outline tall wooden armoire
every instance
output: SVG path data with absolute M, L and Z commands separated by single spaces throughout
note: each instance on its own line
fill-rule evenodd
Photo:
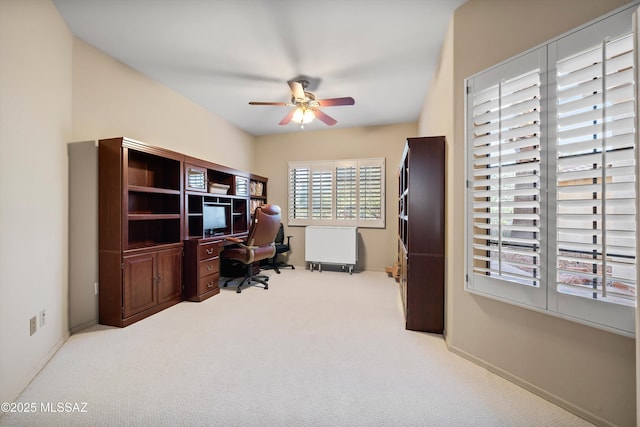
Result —
M 399 168 L 399 190 L 398 243 L 399 281 L 405 315 L 406 329 L 435 333 L 444 333 L 444 280 L 445 258 L 445 158 L 446 141 L 442 135 L 437 137 L 420 137 L 407 139 Z

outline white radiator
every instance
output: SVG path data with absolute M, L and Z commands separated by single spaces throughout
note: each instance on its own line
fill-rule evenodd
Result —
M 350 275 L 357 261 L 357 227 L 307 226 L 305 236 L 305 260 L 310 263 L 310 269 L 312 272 L 316 264 L 320 272 L 323 264 L 336 264 L 348 267 Z

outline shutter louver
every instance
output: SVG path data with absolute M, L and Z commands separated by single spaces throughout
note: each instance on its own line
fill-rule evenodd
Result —
M 631 306 L 634 305 L 636 292 L 635 239 L 635 98 L 633 66 L 633 36 L 628 34 L 557 62 L 557 194 L 556 198 L 557 268 L 556 283 L 559 292 Z
M 536 69 L 477 92 L 472 95 L 473 158 L 472 196 L 473 200 L 473 273 L 498 278 L 509 282 L 538 287 L 540 279 L 540 70 Z

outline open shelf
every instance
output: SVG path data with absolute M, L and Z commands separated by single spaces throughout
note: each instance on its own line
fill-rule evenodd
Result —
M 127 162 L 127 182 L 129 186 L 150 187 L 161 189 L 176 190 L 179 194 L 181 191 L 181 161 L 129 148 Z

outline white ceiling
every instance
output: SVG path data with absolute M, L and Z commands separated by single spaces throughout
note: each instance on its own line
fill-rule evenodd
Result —
M 290 110 L 286 106 L 249 106 L 248 101 L 290 102 L 290 90 L 286 82 L 300 74 L 321 79 L 315 93 L 320 99 L 349 96 L 356 100 L 355 106 L 324 107 L 323 111 L 338 120 L 337 128 L 412 122 L 417 120 L 438 59 L 446 30 L 453 12 L 464 0 L 114 0 L 53 0 L 74 35 L 254 135 L 301 131 L 295 123 L 283 126 L 277 124 Z M 316 120 L 304 129 L 326 129 L 326 125 Z

